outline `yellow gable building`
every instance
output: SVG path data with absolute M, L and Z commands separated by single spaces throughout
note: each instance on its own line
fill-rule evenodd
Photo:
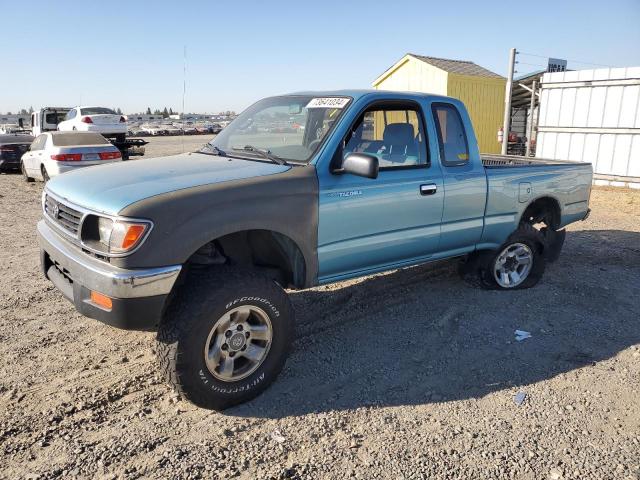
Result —
M 450 96 L 459 99 L 464 102 L 469 112 L 482 153 L 500 153 L 501 147 L 497 140 L 497 133 L 503 122 L 504 100 L 506 79 L 499 75 L 469 61 L 452 60 L 411 54 L 407 54 L 373 82 L 373 87 L 380 90 L 411 91 Z

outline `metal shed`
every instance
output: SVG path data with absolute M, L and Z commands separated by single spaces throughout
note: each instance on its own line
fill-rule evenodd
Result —
M 564 160 L 592 162 L 597 183 L 640 188 L 640 67 L 630 67 L 546 73 L 542 79 L 536 156 Z
M 481 151 L 488 153 L 499 153 L 501 147 L 497 140 L 497 132 L 502 123 L 506 79 L 470 61 L 453 60 L 419 55 L 408 53 L 373 81 L 373 87 L 377 89 L 400 91 L 413 91 L 457 97 L 466 104 L 473 124 Z

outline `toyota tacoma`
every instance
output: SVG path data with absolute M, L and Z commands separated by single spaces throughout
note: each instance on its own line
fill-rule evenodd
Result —
M 592 165 L 521 157 L 481 156 L 467 110 L 458 99 L 417 93 L 351 90 L 330 92 L 306 92 L 263 99 L 253 104 L 199 152 L 96 167 L 55 177 L 47 184 L 42 197 L 43 217 L 37 227 L 43 273 L 82 314 L 120 329 L 157 330 L 157 357 L 166 378 L 183 397 L 200 406 L 220 410 L 255 397 L 274 380 L 283 367 L 294 336 L 294 312 L 285 289 L 302 289 L 458 256 L 462 275 L 479 287 L 508 291 L 532 287 L 542 278 L 546 263 L 557 259 L 565 238 L 565 226 L 587 218 L 592 178 Z

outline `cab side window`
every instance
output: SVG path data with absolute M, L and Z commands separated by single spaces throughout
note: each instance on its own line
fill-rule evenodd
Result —
M 426 167 L 428 163 L 426 144 L 423 125 L 420 119 L 420 113 L 412 106 L 408 108 L 375 108 L 367 111 L 356 121 L 347 137 L 343 151 L 343 157 L 352 152 L 367 153 L 378 157 L 380 170 L 417 167 Z
M 432 108 L 434 120 L 437 132 L 440 155 L 442 164 L 446 166 L 459 166 L 467 164 L 469 160 L 469 150 L 466 135 L 460 114 L 454 105 L 444 104 L 434 104 Z

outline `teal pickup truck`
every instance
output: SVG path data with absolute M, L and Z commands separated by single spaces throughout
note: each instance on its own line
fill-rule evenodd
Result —
M 503 290 L 530 288 L 540 281 L 546 262 L 557 259 L 564 241 L 566 225 L 587 218 L 592 176 L 592 165 L 516 157 L 480 156 L 470 119 L 463 104 L 456 99 L 417 93 L 350 91 L 306 92 L 264 99 L 254 104 L 198 152 L 95 167 L 59 176 L 47 183 L 42 199 L 43 217 L 37 226 L 43 272 L 82 314 L 122 329 L 157 330 L 158 361 L 168 381 L 187 399 L 205 408 L 222 409 L 255 397 L 274 380 L 282 368 L 294 337 L 294 314 L 285 289 L 301 289 L 441 259 L 459 257 L 462 275 L 480 287 Z

